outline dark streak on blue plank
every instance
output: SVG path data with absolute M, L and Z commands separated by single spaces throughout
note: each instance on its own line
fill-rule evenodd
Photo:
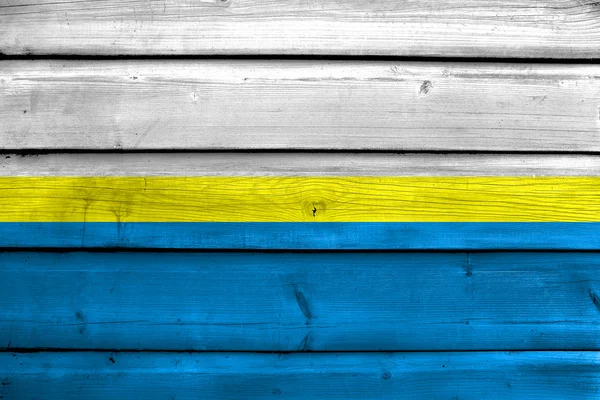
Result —
M 318 351 L 401 350 L 553 350 L 600 349 L 600 253 L 525 253 L 519 252 L 497 253 L 341 253 L 322 252 L 316 253 L 186 252 L 182 253 L 120 252 L 95 253 L 7 252 L 0 255 L 0 347 L 20 348 L 167 350 Z
M 600 356 L 597 352 L 447 353 L 302 353 L 290 354 L 212 353 L 122 353 L 78 352 L 74 353 L 0 353 L 0 396 L 5 400 L 28 400 L 39 399 L 54 400 L 97 399 L 127 400 L 261 399 L 267 398 L 300 400 L 309 399 L 449 399 L 596 399 L 600 397 Z
M 363 250 L 405 250 L 409 249 L 430 250 L 466 250 L 489 249 L 538 250 L 600 250 L 600 223 L 542 223 L 84 223 L 0 223 L 0 247 L 15 248 L 47 247 L 52 248 L 157 248 L 180 249 L 263 249 L 316 250 L 320 249 Z

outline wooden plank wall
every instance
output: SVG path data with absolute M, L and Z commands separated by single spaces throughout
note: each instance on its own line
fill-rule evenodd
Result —
M 600 151 L 598 95 L 600 88 L 600 67 L 596 65 L 527 64 L 322 61 L 171 61 L 43 61 L 3 62 L 0 80 L 4 95 L 0 116 L 4 122 L 2 148 L 8 150 L 46 149 L 159 150 L 170 149 L 189 150 L 243 149 L 450 151 L 528 151 L 595 152 Z
M 242 0 L 143 0 L 123 1 L 63 0 L 3 0 L 0 17 L 0 51 L 11 55 L 34 54 L 66 55 L 70 54 L 99 55 L 187 55 L 192 54 L 338 55 L 547 58 L 593 58 L 599 56 L 600 28 L 600 6 L 593 0 L 536 0 L 526 3 L 515 0 L 440 0 L 410 1 L 385 0 L 374 2 L 339 0 L 330 1 Z
M 337 1 L 229 0 L 100 1 L 0 0 L 0 291 L 0 399 L 385 399 L 600 399 L 600 65 L 600 7 L 598 2 L 577 0 L 493 1 Z

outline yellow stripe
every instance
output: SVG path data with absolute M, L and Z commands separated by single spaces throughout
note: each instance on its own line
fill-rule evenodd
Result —
M 0 221 L 7 222 L 229 222 L 525 222 L 549 221 L 558 222 L 600 221 L 600 177 L 304 177 L 8 177 L 0 177 Z

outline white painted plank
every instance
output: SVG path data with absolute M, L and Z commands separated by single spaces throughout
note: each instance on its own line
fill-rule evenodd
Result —
M 515 0 L 433 0 L 411 1 L 381 0 L 376 2 L 339 0 L 328 1 L 246 0 L 135 0 L 126 2 L 115 0 L 94 1 L 44 0 L 1 0 L 0 5 L 0 51 L 6 54 L 156 55 L 161 54 L 303 54 L 493 57 L 591 58 L 600 56 L 600 5 L 592 0 L 539 0 L 526 2 Z
M 208 152 L 204 153 L 96 153 L 0 154 L 0 176 L 295 176 L 600 176 L 600 157 L 595 155 L 525 154 L 458 154 L 412 153 L 399 154 L 387 153 L 259 153 Z
M 551 151 L 572 152 L 600 151 L 600 67 L 592 65 L 411 63 L 376 62 L 232 61 L 138 61 L 81 62 L 51 61 L 5 61 L 0 64 L 0 120 L 0 149 L 179 149 L 190 150 L 259 149 L 424 150 Z

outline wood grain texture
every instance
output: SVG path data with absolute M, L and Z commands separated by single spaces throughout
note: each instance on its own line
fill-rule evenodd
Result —
M 600 56 L 600 8 L 597 2 L 577 0 L 538 0 L 526 3 L 514 0 L 495 1 L 491 0 L 468 1 L 450 0 L 404 1 L 388 0 L 369 2 L 336 0 L 327 2 L 272 0 L 201 0 L 194 2 L 180 0 L 122 1 L 108 0 L 103 2 L 54 0 L 16 1 L 3 0 L 0 4 L 0 52 L 7 54 L 153 55 L 226 54 L 302 54 L 493 57 L 578 58 L 592 58 Z
M 600 157 L 595 155 L 521 154 L 490 154 L 384 153 L 274 153 L 268 152 L 250 153 L 236 152 L 166 153 L 148 153 L 24 154 L 0 154 L 0 176 L 74 176 L 91 177 L 114 176 L 136 176 L 140 177 L 157 176 L 361 176 L 524 176 L 528 177 L 543 176 L 600 176 Z
M 424 150 L 549 151 L 574 152 L 600 151 L 600 67 L 593 65 L 409 63 L 376 62 L 231 61 L 43 61 L 5 61 L 0 64 L 0 120 L 0 148 L 5 150 L 50 149 L 180 149 L 184 150 L 265 149 Z
M 0 223 L 0 247 L 4 248 L 117 249 L 203 249 L 322 250 L 523 250 L 600 250 L 600 223 L 583 222 L 577 223 L 532 222 L 528 223 L 509 222 L 499 223 L 435 222 L 409 223 L 343 222 L 339 223 L 325 222 L 240 222 L 199 222 L 161 222 L 153 223 L 135 222 L 48 222 Z
M 89 399 L 175 399 L 179 400 L 206 399 L 258 399 L 271 398 L 294 399 L 482 399 L 597 399 L 600 380 L 600 356 L 595 352 L 471 353 L 403 353 L 290 354 L 146 353 L 4 353 L 0 354 L 0 395 L 6 400 L 56 399 L 60 400 Z
M 0 345 L 8 350 L 18 348 L 165 350 L 326 351 L 398 350 L 489 350 L 600 349 L 600 257 L 598 253 L 229 253 L 63 253 L 9 252 L 0 255 L 0 294 Z
M 197 177 L 0 177 L 0 222 L 111 222 L 116 223 L 139 222 L 423 222 L 600 222 L 600 177 L 312 177 Z

